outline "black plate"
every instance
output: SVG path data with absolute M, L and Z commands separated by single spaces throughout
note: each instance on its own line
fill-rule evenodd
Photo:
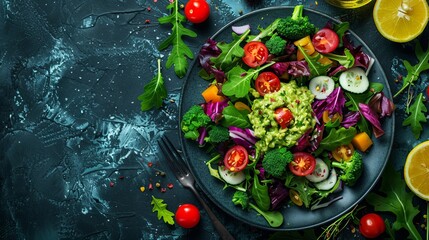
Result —
M 317 226 L 328 222 L 342 215 L 363 199 L 376 183 L 384 169 L 390 154 L 394 133 L 394 115 L 383 122 L 384 135 L 377 139 L 373 139 L 374 145 L 368 154 L 364 154 L 364 172 L 354 188 L 346 187 L 342 194 L 343 199 L 337 201 L 325 208 L 312 211 L 308 209 L 291 206 L 284 206 L 281 211 L 284 215 L 284 223 L 276 230 L 298 230 Z M 264 218 L 252 210 L 244 211 L 230 202 L 234 190 L 230 188 L 223 191 L 224 184 L 211 176 L 205 163 L 210 158 L 195 142 L 187 140 L 180 134 L 185 156 L 199 186 L 210 199 L 228 214 L 252 226 L 267 229 L 273 229 L 266 222 Z M 284 17 L 292 14 L 293 7 L 275 7 L 254 11 L 235 20 L 224 27 L 213 36 L 213 40 L 231 42 L 231 26 L 238 26 L 246 24 L 250 24 L 255 33 L 258 26 L 265 27 L 278 17 Z M 196 60 L 190 69 L 182 91 L 180 116 L 193 105 L 203 102 L 201 93 L 209 84 L 199 77 L 198 73 L 201 68 Z M 369 74 L 370 81 L 384 83 L 384 94 L 391 99 L 392 97 L 385 75 L 379 63 L 370 49 L 354 32 L 350 32 L 355 45 L 362 45 L 365 52 L 376 60 Z M 338 22 L 338 21 L 322 13 L 305 8 L 304 13 L 317 27 L 321 28 L 329 21 Z

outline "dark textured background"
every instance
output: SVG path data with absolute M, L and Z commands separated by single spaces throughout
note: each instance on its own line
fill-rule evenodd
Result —
M 156 72 L 156 59 L 161 58 L 164 66 L 169 50 L 157 51 L 158 44 L 169 35 L 171 27 L 158 24 L 156 19 L 166 14 L 167 0 L 100 0 L 96 1 L 76 0 L 2 0 L 0 15 L 0 168 L 0 239 L 218 239 L 205 211 L 201 210 L 202 220 L 198 227 L 190 230 L 169 226 L 158 220 L 150 205 L 151 195 L 164 199 L 173 212 L 179 204 L 189 202 L 200 206 L 190 191 L 181 187 L 162 162 L 158 161 L 158 149 L 154 143 L 166 131 L 177 133 L 177 119 L 181 87 L 185 80 L 177 78 L 171 69 L 162 68 L 169 95 L 162 109 L 141 113 L 137 97 Z M 230 21 L 241 15 L 263 7 L 303 4 L 307 7 L 326 13 L 337 19 L 351 22 L 351 27 L 370 47 L 379 60 L 388 78 L 392 91 L 396 92 L 399 87 L 394 81 L 399 74 L 406 74 L 400 59 L 408 59 L 413 65 L 416 61 L 411 44 L 397 44 L 384 39 L 376 30 L 372 18 L 372 4 L 357 10 L 344 10 L 333 7 L 322 1 L 232 1 L 212 0 L 210 20 L 200 25 L 185 25 L 199 34 L 197 38 L 185 40 L 195 54 L 205 40 Z M 405 94 L 396 99 L 396 135 L 390 161 L 400 170 L 407 154 L 414 145 L 429 138 L 428 126 L 419 140 L 415 140 L 409 130 L 401 126 L 404 115 Z M 237 239 L 265 238 L 272 233 L 258 230 L 236 221 L 211 204 L 221 220 Z M 158 182 L 164 187 L 171 182 L 175 186 L 162 194 L 159 189 L 148 190 L 148 184 Z M 427 88 L 428 72 L 421 76 L 420 90 Z M 426 48 L 429 34 L 427 29 L 420 39 Z M 167 171 L 167 176 L 157 175 L 158 170 Z M 414 220 L 422 222 L 422 213 Z M 138 189 L 142 186 L 147 188 L 143 193 Z M 424 204 L 421 211 L 427 211 Z M 345 235 L 351 232 L 347 228 Z

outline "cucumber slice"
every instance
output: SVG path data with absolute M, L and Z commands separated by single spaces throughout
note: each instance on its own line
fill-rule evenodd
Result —
M 318 158 L 316 158 L 316 165 L 314 171 L 310 174 L 305 176 L 310 182 L 317 183 L 322 181 L 328 178 L 329 174 L 329 169 L 327 165 L 322 159 Z
M 233 172 L 228 170 L 224 167 L 223 166 L 219 166 L 218 168 L 219 176 L 220 176 L 222 180 L 231 185 L 237 185 L 241 183 L 245 180 L 245 174 L 241 171 L 237 172 Z
M 309 86 L 309 90 L 315 95 L 315 98 L 320 100 L 322 99 L 326 99 L 333 91 L 335 87 L 335 84 L 333 79 L 327 76 L 318 76 L 310 80 Z
M 317 189 L 322 190 L 328 190 L 332 189 L 335 185 L 337 181 L 337 174 L 334 168 L 333 167 L 328 178 L 327 179 L 322 181 L 318 183 L 314 183 L 314 185 Z
M 362 93 L 366 91 L 369 87 L 369 81 L 364 70 L 358 67 L 355 67 L 342 72 L 339 78 L 339 82 L 342 88 L 350 92 L 355 93 Z

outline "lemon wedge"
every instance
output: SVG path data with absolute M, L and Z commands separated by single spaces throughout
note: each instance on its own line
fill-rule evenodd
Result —
M 423 32 L 429 20 L 429 8 L 426 0 L 377 0 L 373 9 L 373 19 L 378 30 L 385 38 L 395 42 L 404 43 L 413 40 Z
M 411 150 L 407 157 L 404 167 L 404 178 L 408 187 L 419 197 L 429 202 L 429 157 L 429 141 L 426 141 L 419 144 Z

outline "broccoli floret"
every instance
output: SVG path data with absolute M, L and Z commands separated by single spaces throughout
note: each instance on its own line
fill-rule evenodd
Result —
M 310 22 L 307 16 L 303 16 L 303 11 L 304 5 L 297 5 L 294 9 L 292 16 L 287 17 L 280 20 L 278 24 L 277 29 L 278 34 L 286 38 L 287 39 L 296 40 L 312 34 L 316 31 L 316 27 Z
M 283 38 L 277 35 L 273 35 L 265 44 L 270 53 L 275 55 L 279 55 L 283 54 L 284 51 L 287 43 Z
M 234 194 L 232 198 L 232 203 L 233 201 L 234 205 L 239 205 L 243 208 L 241 209 L 247 209 L 249 204 L 249 197 L 247 193 L 242 191 L 238 191 L 238 189 Z
M 278 148 L 276 149 L 272 149 L 266 152 L 266 153 L 262 161 L 262 165 L 264 169 L 266 172 L 274 177 L 281 178 L 286 171 L 287 167 L 287 166 L 293 159 L 293 155 L 290 151 L 285 148 Z
M 229 132 L 228 128 L 220 126 L 215 125 L 208 130 L 208 136 L 205 138 L 203 139 L 207 142 L 216 143 L 226 142 L 225 141 L 229 140 Z
M 340 177 L 340 178 L 345 184 L 349 186 L 353 186 L 359 178 L 361 176 L 363 169 L 363 164 L 362 155 L 356 151 L 355 151 L 349 161 L 336 162 L 336 161 L 332 162 L 332 166 L 343 170 L 343 172 Z
M 190 139 L 195 140 L 199 137 L 199 133 L 198 129 L 207 125 L 211 122 L 211 121 L 210 117 L 206 115 L 202 107 L 198 105 L 194 105 L 184 114 L 181 123 L 181 129 L 184 133 L 184 137 Z

